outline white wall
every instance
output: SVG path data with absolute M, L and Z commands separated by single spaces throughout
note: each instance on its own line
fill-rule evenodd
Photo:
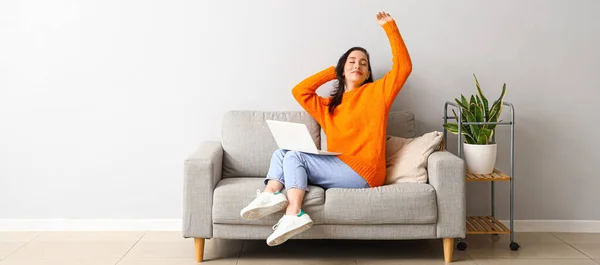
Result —
M 592 0 L 426 1 L 165 1 L 12 1 L 0 1 L 0 214 L 0 219 L 54 218 L 180 219 L 183 160 L 204 140 L 219 140 L 221 114 L 230 109 L 300 110 L 289 93 L 292 86 L 312 73 L 334 64 L 344 51 L 353 46 L 363 46 L 370 51 L 376 77 L 381 77 L 391 66 L 389 45 L 384 32 L 375 22 L 375 13 L 384 9 L 395 17 L 412 56 L 413 72 L 394 108 L 415 111 L 420 133 L 441 129 L 443 103 L 461 94 L 475 93 L 471 74 L 476 73 L 489 98 L 496 98 L 504 81 L 509 86 L 506 100 L 515 104 L 517 116 L 516 139 L 516 219 L 551 219 L 600 220 L 597 168 L 599 141 L 596 109 L 591 106 L 599 98 L 600 44 L 600 18 L 594 15 L 600 3 Z M 489 188 L 486 184 L 469 184 L 469 213 L 487 213 Z M 499 184 L 498 209 L 501 218 L 507 218 L 507 184 Z M 500 145 L 499 168 L 508 170 L 508 145 Z M 498 140 L 507 144 L 508 129 L 499 129 Z

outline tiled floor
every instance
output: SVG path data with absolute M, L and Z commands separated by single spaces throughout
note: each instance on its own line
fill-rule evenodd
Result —
M 193 246 L 193 240 L 182 238 L 179 232 L 0 232 L 0 265 L 142 265 L 176 265 L 195 264 Z M 278 247 L 268 247 L 264 241 L 220 240 L 206 240 L 205 264 L 235 264 L 239 265 L 262 264 L 353 264 L 357 265 L 376 264 L 444 264 L 442 244 L 442 240 L 396 241 L 349 241 L 317 240 L 291 240 Z M 454 264 L 517 265 L 525 264 L 576 265 L 600 264 L 600 234 L 542 233 L 517 233 L 514 239 L 522 245 L 519 251 L 511 251 L 508 247 L 509 242 L 508 237 L 472 236 L 467 237 L 468 245 L 467 251 L 459 251 L 455 249 Z

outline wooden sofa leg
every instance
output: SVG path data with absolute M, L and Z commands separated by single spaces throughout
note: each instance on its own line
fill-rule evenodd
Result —
M 454 239 L 452 238 L 444 238 L 443 241 L 444 255 L 444 259 L 446 263 L 450 263 L 452 262 L 454 246 Z
M 195 252 L 196 258 L 196 262 L 200 263 L 201 262 L 203 261 L 204 251 L 205 239 L 203 238 L 194 238 Z

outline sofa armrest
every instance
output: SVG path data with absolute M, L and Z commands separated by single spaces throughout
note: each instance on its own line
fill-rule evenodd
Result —
M 189 157 L 185 160 L 184 173 L 183 208 L 182 222 L 183 228 L 183 236 L 187 238 L 191 237 L 198 238 L 212 238 L 212 214 L 213 194 L 215 186 L 222 176 L 223 149 L 221 143 L 216 141 L 208 141 L 202 143 L 196 151 Z
M 438 151 L 431 154 L 428 158 L 428 177 L 430 185 L 432 185 L 436 191 L 438 212 L 437 233 L 437 238 L 464 238 L 466 234 L 466 191 L 465 164 L 464 160 L 447 151 Z

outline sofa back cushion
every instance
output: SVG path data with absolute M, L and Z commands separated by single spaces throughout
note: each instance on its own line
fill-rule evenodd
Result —
M 400 137 L 407 138 L 411 138 L 416 136 L 415 117 L 413 113 L 409 111 L 390 111 L 388 118 L 387 135 L 395 136 Z
M 223 177 L 265 177 L 268 171 L 272 154 L 278 147 L 265 121 L 268 119 L 302 123 L 306 124 L 317 147 L 320 148 L 321 136 L 320 137 L 321 129 L 318 123 L 307 113 L 303 111 L 230 111 L 225 114 L 222 125 L 223 167 Z

